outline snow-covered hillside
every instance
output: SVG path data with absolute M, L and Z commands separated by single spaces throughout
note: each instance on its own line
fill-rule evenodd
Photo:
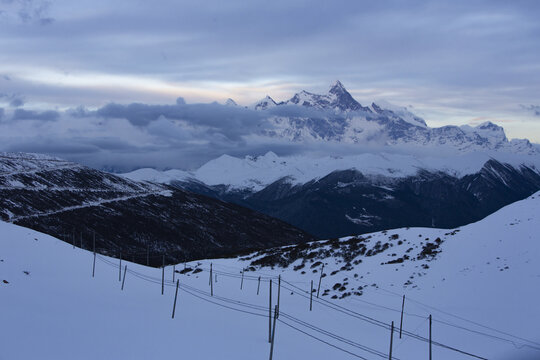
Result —
M 42 155 L 14 153 L 0 153 L 0 219 L 21 225 L 72 241 L 76 234 L 79 245 L 84 240 L 84 245 L 88 250 L 90 238 L 95 238 L 97 251 L 105 254 L 121 251 L 140 252 L 153 251 L 177 256 L 166 261 L 193 259 L 209 256 L 210 247 L 217 251 L 213 256 L 225 256 L 227 249 L 236 254 L 240 251 L 254 250 L 254 245 L 258 244 L 258 249 L 287 244 L 298 243 L 301 232 L 287 224 L 244 208 L 187 192 L 167 185 L 148 182 L 139 182 L 63 160 Z M 135 261 L 149 264 L 142 256 L 131 258 Z M 273 243 L 287 238 L 287 242 Z M 311 236 L 305 239 L 314 240 Z
M 540 225 L 540 192 L 525 200 L 515 203 L 477 223 L 452 230 L 412 228 L 369 234 L 355 240 L 351 238 L 313 243 L 295 248 L 289 247 L 233 259 L 216 259 L 176 266 L 180 283 L 175 319 L 171 319 L 174 296 L 173 267 L 165 268 L 165 294 L 161 295 L 161 270 L 128 263 L 124 290 L 120 291 L 119 260 L 98 256 L 92 279 L 92 254 L 45 235 L 7 223 L 0 223 L 0 293 L 2 336 L 0 359 L 74 359 L 118 358 L 141 359 L 168 357 L 207 359 L 250 359 L 267 357 L 269 353 L 268 334 L 269 279 L 273 280 L 272 306 L 276 304 L 277 276 L 281 276 L 280 305 L 275 337 L 274 359 L 306 358 L 311 359 L 388 358 L 391 321 L 395 323 L 393 359 L 419 359 L 428 357 L 428 315 L 433 315 L 433 358 L 438 359 L 470 359 L 471 355 L 492 359 L 539 358 L 540 341 L 535 322 L 540 316 L 537 301 L 540 291 L 540 242 L 536 241 Z M 309 309 L 309 291 L 312 280 L 317 288 L 322 264 L 325 270 L 319 300 L 314 294 L 313 311 Z M 402 339 L 398 338 L 402 295 L 406 296 Z M 213 297 L 210 296 L 209 267 L 213 270 Z M 276 260 L 286 266 L 261 266 Z

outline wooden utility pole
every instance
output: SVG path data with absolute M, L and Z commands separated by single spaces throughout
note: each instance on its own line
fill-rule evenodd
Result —
M 125 265 L 124 269 L 124 273 L 123 277 L 121 290 L 123 291 L 125 282 L 126 275 L 127 269 L 127 265 Z
M 211 286 L 212 280 L 212 262 L 210 265 L 209 281 L 209 286 Z
M 320 277 L 318 285 L 317 294 L 317 298 L 319 298 L 320 289 L 321 285 L 322 279 L 324 269 L 324 265 L 323 263 L 321 270 Z
M 278 311 L 278 307 L 276 304 L 275 308 L 274 313 L 273 327 L 271 339 L 271 344 L 269 360 L 272 360 L 273 356 L 273 352 L 275 336 L 276 326 L 276 321 L 278 317 L 279 313 Z
M 392 360 L 392 356 L 393 342 L 394 324 L 394 323 L 392 320 L 391 327 L 390 345 L 389 356 L 389 360 Z
M 240 287 L 241 291 L 243 289 L 244 273 L 244 269 L 242 269 L 241 285 Z
M 270 278 L 269 283 L 269 338 L 268 338 L 270 343 L 271 342 L 272 328 L 271 329 L 272 325 L 272 281 Z
M 95 266 L 96 258 L 96 254 L 94 251 L 93 256 L 93 266 L 92 277 L 95 277 Z
M 210 273 L 210 284 L 211 292 L 211 296 L 213 296 L 213 286 L 212 275 L 213 273 L 212 264 L 211 262 Z
M 429 360 L 432 360 L 432 316 L 430 313 L 429 318 Z
M 260 282 L 261 278 L 259 275 L 258 280 L 257 295 L 259 295 L 260 286 Z
M 279 312 L 280 306 L 280 296 L 281 280 L 281 275 L 279 275 L 278 278 L 278 288 L 277 305 L 277 309 Z
M 176 287 L 176 289 L 174 301 L 172 314 L 172 318 L 173 320 L 175 316 L 175 312 L 177 299 L 179 284 L 179 280 L 177 280 Z
M 174 284 L 175 278 L 175 265 L 173 265 L 173 275 L 172 280 Z
M 162 288 L 161 293 L 163 296 L 164 292 L 164 280 L 165 264 L 165 257 L 163 254 L 162 259 Z
M 96 258 L 95 241 L 95 232 L 94 230 L 93 239 L 93 266 L 92 277 L 95 277 L 95 264 Z
M 311 284 L 310 299 L 310 311 L 312 311 L 312 306 L 313 290 L 313 280 L 311 280 Z
M 122 254 L 120 251 L 119 260 L 119 281 L 121 281 L 121 272 L 122 258 Z
M 403 319 L 404 309 L 405 299 L 405 295 L 403 295 L 402 306 L 401 313 L 400 328 L 399 337 L 401 340 L 402 336 L 402 331 Z

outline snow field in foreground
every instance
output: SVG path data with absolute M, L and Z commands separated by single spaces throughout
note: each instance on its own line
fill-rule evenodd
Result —
M 175 288 L 172 265 L 165 268 L 165 294 L 161 295 L 161 270 L 126 262 L 128 269 L 124 291 L 120 290 L 118 260 L 98 255 L 95 275 L 92 279 L 92 254 L 46 235 L 7 223 L 0 223 L 0 315 L 2 347 L 0 359 L 149 359 L 170 356 L 201 359 L 251 359 L 268 357 L 270 348 L 268 341 L 269 278 L 274 282 L 272 307 L 276 304 L 277 276 L 281 274 L 280 313 L 275 336 L 274 359 L 319 359 L 388 358 L 391 320 L 399 327 L 402 294 L 406 296 L 404 322 L 404 331 L 423 337 L 428 337 L 428 315 L 433 314 L 433 340 L 469 353 L 492 359 L 538 358 L 539 338 L 535 321 L 540 318 L 537 301 L 540 290 L 539 246 L 537 233 L 540 228 L 540 196 L 536 194 L 530 198 L 507 207 L 480 222 L 463 227 L 452 236 L 446 230 L 411 228 L 371 234 L 371 241 L 384 240 L 392 233 L 414 245 L 426 238 L 442 237 L 441 251 L 425 271 L 418 270 L 419 261 L 409 261 L 402 264 L 379 265 L 393 258 L 386 252 L 366 258 L 352 269 L 330 274 L 343 266 L 338 259 L 326 258 L 321 290 L 330 289 L 329 295 L 313 302 L 313 311 L 309 311 L 309 296 L 301 290 L 309 291 L 311 279 L 317 287 L 320 273 L 293 271 L 294 264 L 285 269 L 264 268 L 245 273 L 241 291 L 241 272 L 250 262 L 237 259 L 215 259 L 189 263 L 187 267 L 200 268 L 203 272 L 174 275 L 181 283 L 175 319 L 171 319 Z M 400 338 L 397 331 L 394 335 L 393 357 L 397 359 L 419 359 L 428 357 L 428 344 L 411 336 Z M 353 286 L 364 286 L 363 295 L 333 301 L 330 296 L 341 293 L 332 286 L 345 278 Z M 433 345 L 433 359 L 469 359 L 473 357 Z M 393 247 L 390 251 L 401 257 L 409 245 Z M 212 263 L 214 297 L 210 297 L 209 272 Z M 412 273 L 414 277 L 412 285 L 402 286 Z M 258 276 L 262 277 L 259 294 L 257 290 Z

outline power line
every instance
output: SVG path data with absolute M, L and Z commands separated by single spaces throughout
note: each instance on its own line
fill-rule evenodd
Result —
M 319 338 L 300 329 L 278 318 L 277 321 L 291 328 L 308 336 L 327 345 L 346 353 L 353 356 L 364 360 L 368 360 L 366 358 L 337 346 Z
M 327 301 L 323 299 L 315 299 L 315 301 L 334 310 L 365 321 L 383 328 L 389 329 L 389 325 L 378 320 L 353 311 L 336 304 Z M 488 334 L 461 326 L 438 320 L 442 324 L 489 337 L 493 339 L 512 343 L 516 346 L 515 342 L 507 339 Z M 454 347 L 437 342 L 432 342 L 434 345 L 467 355 L 475 358 L 484 359 L 480 356 L 464 351 Z M 264 307 L 231 299 L 220 297 L 221 301 L 233 303 L 262 310 Z M 306 291 L 287 281 L 282 281 L 298 290 L 296 290 L 283 286 L 287 289 L 302 296 L 306 297 Z M 405 335 L 420 341 L 427 342 L 429 340 L 417 334 L 406 331 L 404 331 Z M 234 278 L 241 278 L 241 274 L 234 274 L 223 271 L 215 270 L 217 274 Z M 141 274 L 137 276 L 145 280 L 155 283 L 161 283 L 160 279 Z M 400 311 L 391 308 L 376 304 L 364 300 L 356 299 L 359 301 L 367 303 L 371 305 L 376 306 L 392 311 Z M 244 279 L 257 281 L 259 276 L 248 275 L 244 275 Z M 264 280 L 276 279 L 276 276 L 265 276 Z M 197 264 L 196 268 L 205 271 L 209 270 Z M 201 291 L 192 287 L 191 291 Z M 522 345 L 535 349 L 537 348 L 528 345 Z M 421 317 L 421 315 L 411 314 L 409 315 Z M 173 286 L 172 282 L 166 286 Z M 111 265 L 116 266 L 110 262 Z
M 530 344 L 534 344 L 536 346 L 531 346 L 525 344 L 521 346 L 517 345 L 514 341 L 508 339 L 496 337 L 490 334 L 467 328 L 462 327 L 464 331 L 465 330 L 489 337 L 506 341 L 507 342 L 512 343 L 515 347 L 519 348 L 524 346 L 538 350 L 540 350 L 540 343 L 527 339 L 502 331 L 459 316 L 426 304 L 408 297 L 408 301 L 415 303 L 441 313 L 483 328 L 495 332 L 511 337 Z M 382 291 L 394 296 L 401 298 L 403 294 L 399 294 L 393 291 L 383 288 L 376 288 L 375 291 Z M 433 321 L 458 328 L 461 328 L 460 326 L 447 323 L 437 319 L 433 319 Z M 369 283 L 358 279 L 358 281 L 364 284 L 369 285 Z
M 289 315 L 280 311 L 278 316 L 282 316 L 298 324 L 337 340 L 347 344 L 351 346 L 356 347 L 373 355 L 375 355 L 383 358 L 387 358 L 389 354 L 386 354 L 353 341 L 342 337 L 334 333 L 330 332 Z M 398 360 L 398 358 L 392 357 Z
M 338 305 L 319 298 L 320 299 L 313 299 L 313 301 L 317 302 L 323 305 L 334 309 L 335 310 L 343 313 L 357 318 L 367 322 L 389 330 L 390 326 L 387 324 L 376 319 L 356 312 Z M 453 351 L 472 357 L 485 360 L 485 358 L 468 352 L 451 346 L 440 343 L 441 342 L 432 341 L 432 344 Z M 425 342 L 429 342 L 429 339 L 413 333 L 403 330 L 403 334 L 404 334 L 417 340 Z M 282 281 L 288 284 L 301 291 L 301 292 L 296 291 L 289 288 L 287 289 L 307 298 L 307 296 L 303 294 L 305 291 L 297 287 L 282 279 Z M 399 330 L 395 329 L 396 333 Z
M 223 297 L 212 297 L 207 292 L 187 285 L 183 284 L 179 286 L 181 290 L 195 297 L 210 303 L 232 310 L 261 317 L 265 317 L 267 316 L 266 312 L 267 310 L 266 306 L 261 306 Z M 344 338 L 340 336 L 307 323 L 290 315 L 280 312 L 280 315 L 283 315 L 291 321 L 296 322 L 317 332 L 321 333 L 334 339 L 340 341 L 367 352 L 386 358 L 386 354 L 380 352 L 350 340 Z M 296 329 L 307 335 L 333 347 L 359 358 L 364 359 L 366 358 L 341 348 L 338 346 L 318 338 L 313 335 L 294 327 Z M 157 284 L 162 283 L 156 279 L 132 270 L 128 270 L 132 275 L 145 281 Z M 262 311 L 261 313 L 245 310 L 223 304 L 213 300 L 215 298 L 225 302 L 234 303 L 240 306 Z M 99 260 L 111 266 L 115 267 L 117 265 L 100 256 Z M 173 284 L 167 284 L 167 286 L 173 286 Z M 199 295 L 195 294 L 194 292 L 201 294 Z

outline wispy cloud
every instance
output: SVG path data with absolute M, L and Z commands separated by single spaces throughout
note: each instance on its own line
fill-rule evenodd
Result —
M 40 0 L 0 0 L 0 19 L 7 21 L 18 21 L 26 24 L 31 23 L 42 25 L 48 25 L 53 23 L 54 19 L 49 15 L 50 5 L 51 5 L 50 1 Z
M 4 102 L 4 101 L 8 103 L 10 107 L 19 107 L 23 105 L 24 105 L 25 101 L 24 102 L 24 97 L 19 94 L 15 93 L 7 94 L 9 93 L 0 93 L 0 102 Z
M 521 105 L 521 108 L 527 111 L 536 116 L 540 116 L 540 105 Z

